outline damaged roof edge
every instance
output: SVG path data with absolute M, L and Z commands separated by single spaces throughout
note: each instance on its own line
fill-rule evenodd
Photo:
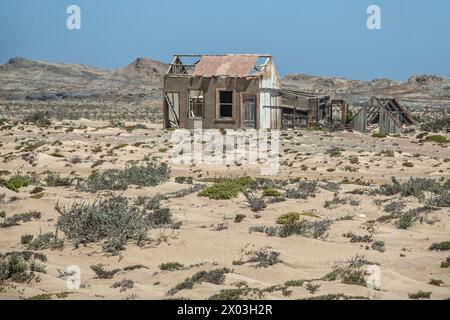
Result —
M 181 76 L 204 77 L 234 77 L 238 78 L 255 77 L 260 76 L 267 66 L 272 60 L 272 56 L 267 54 L 234 54 L 212 55 L 180 54 L 175 55 L 173 60 L 166 75 L 169 76 Z M 182 63 L 181 57 L 199 58 L 198 61 L 188 64 Z M 266 59 L 263 61 L 259 62 L 258 59 Z

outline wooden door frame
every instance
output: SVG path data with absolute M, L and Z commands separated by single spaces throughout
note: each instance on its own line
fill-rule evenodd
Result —
M 259 129 L 260 128 L 260 124 L 259 113 L 260 113 L 259 108 L 259 94 L 257 93 L 241 93 L 240 96 L 240 104 L 241 110 L 240 114 L 241 118 L 240 125 L 241 128 L 246 129 L 244 125 L 244 118 L 245 112 L 244 107 L 245 109 L 244 102 L 244 97 L 247 96 L 251 96 L 255 97 L 255 129 Z

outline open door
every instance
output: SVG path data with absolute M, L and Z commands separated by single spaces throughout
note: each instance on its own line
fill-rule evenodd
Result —
M 179 93 L 173 93 L 167 92 L 169 93 L 165 93 L 165 107 L 167 111 L 167 122 L 168 120 L 167 127 L 170 128 L 179 128 L 180 126 L 180 108 Z
M 244 128 L 248 128 L 255 129 L 256 127 L 256 96 L 254 95 L 244 95 L 243 98 L 243 107 L 244 111 L 243 122 Z

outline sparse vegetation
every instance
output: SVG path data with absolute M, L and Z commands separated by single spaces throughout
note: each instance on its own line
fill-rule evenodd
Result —
M 262 248 L 258 250 L 248 250 L 246 247 L 243 251 L 245 258 L 240 260 L 234 261 L 233 264 L 236 265 L 253 264 L 252 267 L 257 268 L 267 268 L 276 264 L 283 262 L 279 258 L 280 254 L 279 252 L 273 251 L 269 248 Z
M 167 271 L 173 271 L 182 270 L 184 267 L 184 265 L 177 262 L 167 262 L 169 263 L 164 263 L 159 266 L 160 270 Z
M 441 286 L 445 284 L 444 281 L 437 279 L 431 279 L 428 284 L 440 287 Z
M 114 283 L 111 287 L 114 288 L 120 288 L 120 292 L 124 292 L 128 290 L 133 288 L 134 286 L 134 281 L 129 279 L 125 279 Z
M 45 179 L 47 187 L 59 187 L 70 186 L 71 184 L 71 179 L 68 177 L 61 177 L 60 175 L 53 172 L 48 172 L 47 174 L 46 181 Z
M 263 192 L 263 196 L 266 197 L 281 197 L 282 195 L 278 190 L 272 189 L 265 189 Z
M 33 239 L 26 244 L 28 250 L 42 250 L 46 249 L 59 250 L 63 249 L 64 245 L 64 240 L 58 238 L 58 234 L 50 232 L 51 233 L 40 234 L 34 239 Z
M 419 291 L 419 292 L 411 294 L 408 295 L 410 299 L 416 300 L 423 299 L 430 299 L 431 297 L 432 292 L 427 292 Z
M 77 188 L 80 191 L 95 193 L 95 192 L 103 190 L 126 190 L 131 185 L 141 186 L 146 187 L 155 186 L 168 180 L 170 172 L 169 167 L 165 164 L 150 163 L 146 165 L 135 165 L 135 164 L 128 166 L 123 170 L 108 170 L 102 173 L 95 172 L 88 177 L 85 181 L 78 183 Z
M 449 268 L 450 266 L 450 256 L 448 257 L 447 258 L 445 262 L 444 260 L 441 264 L 441 268 Z
M 446 251 L 450 250 L 450 241 L 445 241 L 443 242 L 438 243 L 434 243 L 430 246 L 429 250 L 442 251 Z
M 384 133 L 375 133 L 371 136 L 374 138 L 383 139 L 387 137 L 388 136 Z
M 214 200 L 228 200 L 237 197 L 239 193 L 243 191 L 243 186 L 235 182 L 221 182 L 223 183 L 218 183 L 214 185 L 207 188 L 198 194 L 200 198 L 201 197 L 207 197 Z
M 13 252 L 5 254 L 0 254 L 0 281 L 9 281 L 21 283 L 27 282 L 32 280 L 35 276 L 34 272 L 41 273 L 45 273 L 45 265 L 43 264 L 47 259 L 45 256 L 36 254 L 32 252 L 28 251 L 22 252 Z
M 193 289 L 194 285 L 199 283 L 206 282 L 218 285 L 223 283 L 226 274 L 231 272 L 231 270 L 226 268 L 217 269 L 210 271 L 202 271 L 195 274 L 191 277 L 186 279 L 169 290 L 167 294 L 171 296 L 175 295 L 179 291 L 187 289 Z
M 277 218 L 276 223 L 281 225 L 285 225 L 291 223 L 293 223 L 299 220 L 300 218 L 300 213 L 292 212 L 283 215 Z
M 8 180 L 3 182 L 0 178 L 0 185 L 3 185 L 10 190 L 19 193 L 21 187 L 26 187 L 31 183 L 30 179 L 26 176 L 20 175 L 21 174 L 16 174 L 16 175 L 12 177 Z
M 382 253 L 385 252 L 386 248 L 385 250 L 385 243 L 382 241 L 374 241 L 372 244 L 372 249 L 373 249 Z
M 449 141 L 445 136 L 439 135 L 430 135 L 425 138 L 425 141 L 430 142 L 441 144 L 445 144 L 449 142 Z
M 100 279 L 112 279 L 117 273 L 121 271 L 120 269 L 106 270 L 102 264 L 96 264 L 98 265 L 93 265 L 89 267 L 95 272 L 97 278 Z
M 364 266 L 372 264 L 368 261 L 362 256 L 357 256 L 344 262 L 339 262 L 335 264 L 332 271 L 323 278 L 323 280 L 328 281 L 333 281 L 340 280 L 343 284 L 353 285 L 366 286 L 365 272 L 363 269 Z
M 27 116 L 22 120 L 27 123 L 32 123 L 38 126 L 47 126 L 51 125 L 51 117 L 49 112 L 47 111 L 37 111 Z
M 310 197 L 315 197 L 317 190 L 318 183 L 314 181 L 300 181 L 295 189 L 288 189 L 285 193 L 285 197 L 289 199 L 306 199 Z
M 153 211 L 149 211 L 140 207 L 129 205 L 128 199 L 118 196 L 114 196 L 103 200 L 98 200 L 91 204 L 83 203 L 74 203 L 70 207 L 66 208 L 57 205 L 56 208 L 60 214 L 56 225 L 64 232 L 68 239 L 72 240 L 76 245 L 105 240 L 104 249 L 108 252 L 114 253 L 123 249 L 127 241 L 134 240 L 139 244 L 143 243 L 147 239 L 147 232 L 151 226 L 158 226 L 170 222 L 170 212 L 166 210 L 157 209 Z
M 10 217 L 5 216 L 2 223 L 0 223 L 0 228 L 6 228 L 20 225 L 21 223 L 25 223 L 30 221 L 35 220 L 41 219 L 42 213 L 37 211 L 29 211 L 29 212 L 18 214 L 16 214 Z
M 270 227 L 258 226 L 250 227 L 249 232 L 255 232 L 264 233 L 270 236 L 277 236 L 282 238 L 286 238 L 294 235 L 298 235 L 306 237 L 312 237 L 317 239 L 324 237 L 334 221 L 329 219 L 325 219 L 317 221 L 309 221 L 305 219 L 296 221 L 288 221 L 296 218 L 296 214 L 294 213 L 282 218 L 278 222 L 286 222 L 286 223 L 276 227 Z

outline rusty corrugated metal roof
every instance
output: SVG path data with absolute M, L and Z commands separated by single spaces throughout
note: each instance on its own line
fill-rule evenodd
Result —
M 253 55 L 226 55 L 224 56 L 203 56 L 196 66 L 192 74 L 194 76 L 209 77 L 218 76 L 241 77 L 245 77 L 250 76 L 252 71 L 255 67 L 259 56 Z

